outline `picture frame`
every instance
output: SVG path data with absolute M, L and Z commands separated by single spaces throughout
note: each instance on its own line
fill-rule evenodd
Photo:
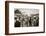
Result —
M 40 3 L 40 2 L 5 1 L 5 35 L 18 35 L 18 34 L 35 34 L 35 33 L 44 33 L 45 32 L 45 3 Z M 38 8 L 37 7 L 39 7 L 40 9 L 39 9 L 40 11 L 39 12 L 42 12 L 38 14 L 41 14 L 41 15 L 39 15 L 40 16 L 40 20 L 42 20 L 39 23 L 41 22 L 42 25 L 41 26 L 39 25 L 40 27 L 37 29 L 37 27 L 34 27 L 34 26 L 30 28 L 29 27 L 24 27 L 24 28 L 23 27 L 17 28 L 15 27 L 17 30 L 14 29 L 14 28 L 11 28 L 12 27 L 12 24 L 11 24 L 14 20 L 11 20 L 11 23 L 10 23 L 10 20 L 11 18 L 9 13 L 11 13 L 12 15 L 11 16 L 14 15 L 12 14 L 14 12 L 13 9 L 15 9 L 16 10 L 16 8 L 18 9 L 19 8 L 20 10 L 23 10 L 25 13 L 26 11 L 24 11 L 24 10 L 27 10 L 27 7 L 28 7 L 28 12 L 29 10 L 32 10 L 33 7 L 33 11 L 35 12 Z M 33 29 L 29 31 L 28 29 L 26 29 L 24 30 L 24 28 L 29 28 L 30 29 L 34 27 L 34 29 Z M 41 16 L 42 16 L 42 19 L 41 19 Z M 35 28 L 36 28 L 36 31 L 35 31 Z M 23 28 L 23 31 L 22 28 Z M 42 27 L 42 30 L 41 30 Z M 12 5 L 14 5 L 12 6 Z M 35 5 L 33 6 L 33 5 Z M 16 7 L 14 8 L 14 7 Z M 26 9 L 25 8 L 26 7 Z M 30 8 L 31 7 L 31 9 Z M 41 9 L 41 8 L 43 8 Z M 42 22 L 44 22 L 42 23 Z M 10 26 L 11 25 L 11 27 Z M 18 32 L 17 31 L 18 30 Z M 29 5 L 28 4 L 29 4 Z M 20 5 L 21 5 L 21 6 Z M 22 5 L 23 5 L 23 6 Z M 24 5 L 25 5 L 25 6 Z M 24 7 L 23 7 L 24 6 Z M 27 6 L 27 7 L 26 6 Z M 11 10 L 12 9 L 12 10 Z M 11 13 L 12 12 L 12 13 Z M 12 29 L 13 29 L 13 30 Z M 40 30 L 39 30 L 40 29 Z M 12 30 L 12 31 L 11 30 Z M 32 30 L 33 30 L 33 31 Z M 38 31 L 39 30 L 39 31 Z M 26 32 L 25 31 L 26 31 Z M 27 32 L 28 31 L 28 32 Z M 32 31 L 32 32 L 31 31 Z

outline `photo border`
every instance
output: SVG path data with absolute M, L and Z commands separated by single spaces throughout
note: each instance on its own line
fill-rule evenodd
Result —
M 25 34 L 32 34 L 39 33 L 44 33 L 45 31 L 45 3 L 35 2 L 28 2 L 16 1 L 5 1 L 5 35 L 14 35 Z M 43 6 L 43 10 L 44 14 L 43 12 L 44 16 L 43 14 L 44 19 L 44 23 L 42 24 L 44 24 L 43 29 L 44 27 L 43 32 L 42 31 L 40 32 L 32 32 L 20 33 L 9 33 L 9 3 L 21 3 L 32 4 L 40 4 L 41 5 L 42 4 Z

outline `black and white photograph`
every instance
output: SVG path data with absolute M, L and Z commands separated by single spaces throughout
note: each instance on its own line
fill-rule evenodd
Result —
M 37 26 L 38 28 L 39 24 L 39 9 L 30 9 L 22 8 L 16 9 L 15 7 L 14 14 L 14 23 L 15 21 L 14 27 L 36 27 Z
M 33 33 L 31 34 L 36 33 L 44 33 L 45 31 L 45 17 L 44 19 L 45 15 L 45 6 L 44 8 L 45 4 L 46 3 L 42 3 L 32 2 L 26 2 L 14 1 L 6 1 L 5 4 L 5 28 L 6 26 L 5 31 L 6 29 L 5 34 L 13 35 L 20 34 L 29 34 Z

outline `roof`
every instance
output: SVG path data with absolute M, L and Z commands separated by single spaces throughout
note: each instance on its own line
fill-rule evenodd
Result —
M 17 14 L 21 14 L 21 10 L 20 12 L 17 8 L 15 11 L 15 15 L 17 12 Z

